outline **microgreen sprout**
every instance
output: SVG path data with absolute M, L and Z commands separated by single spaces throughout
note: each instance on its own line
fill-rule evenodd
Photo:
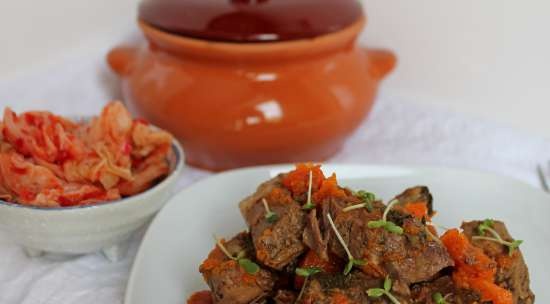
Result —
M 297 276 L 306 277 L 304 278 L 314 275 L 323 271 L 321 268 L 317 267 L 307 267 L 305 268 L 296 268 L 295 272 Z
M 389 203 L 387 207 L 386 207 L 381 220 L 368 222 L 368 227 L 372 229 L 379 228 L 383 228 L 388 231 L 392 233 L 399 234 L 403 234 L 403 228 L 390 221 L 387 220 L 387 216 L 392 207 L 399 202 L 396 198 Z
M 447 303 L 444 296 L 439 292 L 437 292 L 432 295 L 432 298 L 435 303 L 436 304 L 447 304 Z
M 266 211 L 265 215 L 265 219 L 270 223 L 275 223 L 278 219 L 278 215 L 274 212 L 270 210 L 267 200 L 264 198 L 263 197 L 262 202 Z
M 237 261 L 242 268 L 249 274 L 254 275 L 259 272 L 260 269 L 258 265 L 252 261 L 246 258 L 241 258 L 237 260 Z
M 393 304 L 400 304 L 400 303 L 396 297 L 391 294 L 392 282 L 388 275 L 384 281 L 383 288 L 372 288 L 367 290 L 367 296 L 375 298 L 379 298 L 385 295 Z
M 479 235 L 484 235 L 487 230 L 491 230 L 495 231 L 492 228 L 494 224 L 494 220 L 490 219 L 485 219 L 477 228 Z
M 443 244 L 441 240 L 433 233 L 431 232 L 428 226 L 424 226 L 424 227 L 426 234 L 436 242 L 440 244 Z
M 240 254 L 236 257 L 233 256 L 226 248 L 223 244 L 222 241 L 222 239 L 220 239 L 216 236 L 214 234 L 214 238 L 216 242 L 217 247 L 226 255 L 229 259 L 236 260 Z
M 321 268 L 315 267 L 307 267 L 305 268 L 296 268 L 295 273 L 295 274 L 299 276 L 304 277 L 304 281 L 302 287 L 298 296 L 296 299 L 295 303 L 298 303 L 302 297 L 308 280 L 310 276 L 314 275 L 323 271 Z
M 349 249 L 338 230 L 337 229 L 332 218 L 330 214 L 327 214 L 327 217 L 332 228 L 337 237 L 337 238 L 344 249 L 346 253 L 348 258 L 348 262 L 344 270 L 344 275 L 346 275 L 350 273 L 354 266 L 362 266 L 366 264 L 366 261 L 358 259 L 355 259 L 352 255 Z
M 479 225 L 477 229 L 480 236 L 473 236 L 472 239 L 475 240 L 481 240 L 492 241 L 508 247 L 509 255 L 512 256 L 513 252 L 524 242 L 521 240 L 517 240 L 507 241 L 503 240 L 497 231 L 493 229 L 494 224 L 494 220 L 490 219 L 486 219 Z M 485 232 L 489 232 L 494 237 L 489 237 L 485 236 Z
M 347 207 L 343 209 L 343 212 L 347 212 L 358 209 L 365 208 L 366 208 L 368 212 L 372 212 L 373 208 L 373 207 L 372 203 L 376 200 L 376 196 L 372 193 L 363 190 L 359 190 L 356 194 L 362 201 L 362 202 L 363 203 L 350 206 Z
M 307 199 L 306 204 L 301 208 L 304 210 L 310 210 L 314 208 L 315 208 L 315 204 L 312 203 L 312 183 L 313 175 L 311 170 L 310 169 L 309 174 L 308 191 L 307 195 Z
M 214 237 L 215 241 L 218 248 L 230 259 L 235 261 L 249 274 L 254 275 L 259 272 L 260 268 L 258 265 L 249 259 L 245 258 L 246 254 L 244 251 L 239 252 L 236 256 L 233 256 L 227 249 L 224 245 L 222 239 L 220 239 L 215 236 Z

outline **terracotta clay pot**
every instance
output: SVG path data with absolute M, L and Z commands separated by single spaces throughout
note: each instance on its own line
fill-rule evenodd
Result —
M 139 24 L 149 43 L 140 47 L 117 47 L 108 54 L 108 62 L 121 79 L 125 101 L 133 112 L 170 131 L 182 142 L 188 163 L 205 169 L 220 170 L 251 165 L 303 161 L 321 161 L 335 154 L 369 112 L 373 104 L 379 82 L 394 66 L 396 59 L 392 53 L 384 50 L 366 49 L 355 46 L 356 39 L 364 25 L 366 19 L 362 16 L 341 30 L 314 37 L 257 43 L 240 43 L 193 38 L 170 32 L 140 20 Z

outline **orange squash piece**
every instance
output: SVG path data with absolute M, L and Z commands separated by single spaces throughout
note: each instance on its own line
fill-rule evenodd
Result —
M 490 258 L 479 248 L 473 246 L 465 235 L 461 233 L 455 228 L 446 232 L 441 239 L 455 263 L 456 270 L 453 274 L 453 280 L 459 287 L 472 289 L 480 293 L 483 301 L 492 301 L 493 304 L 513 304 L 512 295 L 510 291 L 500 287 L 494 283 L 496 268 L 496 262 Z
M 320 187 L 322 182 L 325 178 L 320 165 L 314 165 L 310 163 L 304 164 L 297 164 L 296 169 L 290 172 L 283 178 L 282 182 L 284 187 L 291 191 L 293 195 L 297 196 L 302 194 L 307 193 L 309 185 L 309 175 L 312 171 L 312 191 L 316 191 Z

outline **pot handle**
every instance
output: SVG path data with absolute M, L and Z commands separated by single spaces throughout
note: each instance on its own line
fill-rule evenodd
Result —
M 131 72 L 133 64 L 134 64 L 138 49 L 135 47 L 124 46 L 120 46 L 113 49 L 108 53 L 107 57 L 107 61 L 109 65 L 114 72 L 120 76 L 126 76 Z
M 393 70 L 396 64 L 397 59 L 394 53 L 391 51 L 383 49 L 365 49 L 369 63 L 369 69 L 374 76 L 378 79 L 384 78 L 387 74 Z

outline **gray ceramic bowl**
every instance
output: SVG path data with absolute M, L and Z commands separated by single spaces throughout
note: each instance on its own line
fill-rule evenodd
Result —
M 120 200 L 92 205 L 61 208 L 46 208 L 32 207 L 0 201 L 0 228 L 15 242 L 24 247 L 29 255 L 33 256 L 40 255 L 45 252 L 63 254 L 83 254 L 101 251 L 111 260 L 116 260 L 125 254 L 127 246 L 126 242 L 133 233 L 148 222 L 164 205 L 168 198 L 173 194 L 175 186 L 184 164 L 184 155 L 180 144 L 174 141 L 172 146 L 174 153 L 169 160 L 171 171 L 166 178 L 150 189 L 142 193 Z

